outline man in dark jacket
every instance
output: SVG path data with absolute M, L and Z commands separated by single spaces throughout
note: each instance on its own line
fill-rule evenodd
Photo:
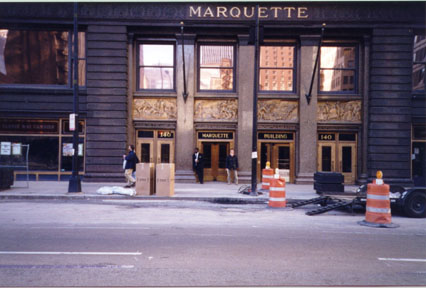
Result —
M 195 148 L 195 150 L 193 156 L 193 162 L 192 160 L 193 165 L 193 169 L 196 173 L 198 177 L 200 184 L 203 184 L 204 168 L 204 159 L 202 154 L 200 153 L 198 148 Z
M 227 177 L 228 185 L 231 184 L 231 172 L 232 170 L 234 174 L 235 184 L 238 184 L 238 171 L 237 173 L 238 165 L 238 160 L 237 156 L 234 155 L 235 153 L 233 149 L 230 150 L 230 155 L 227 156 L 226 161 L 226 165 Z
M 134 187 L 136 182 L 132 175 L 133 171 L 137 170 L 136 169 L 136 165 L 139 161 L 134 151 L 135 148 L 133 144 L 128 146 L 129 151 L 128 155 L 123 155 L 123 159 L 126 160 L 125 169 L 125 176 L 127 181 L 127 185 L 123 187 L 127 188 Z

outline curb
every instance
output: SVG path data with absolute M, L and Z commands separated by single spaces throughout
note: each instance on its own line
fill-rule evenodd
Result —
M 87 195 L 74 193 L 71 195 L 45 195 L 41 194 L 35 195 L 27 195 L 29 194 L 21 195 L 0 195 L 0 200 L 66 200 L 75 201 L 106 200 L 119 200 L 148 201 L 153 200 L 170 201 L 199 201 L 210 202 L 220 204 L 267 204 L 270 199 L 265 197 L 259 198 L 248 198 L 226 197 L 167 197 L 145 196 L 137 196 L 115 195 Z M 301 199 L 287 199 L 287 202 L 292 202 L 301 201 Z

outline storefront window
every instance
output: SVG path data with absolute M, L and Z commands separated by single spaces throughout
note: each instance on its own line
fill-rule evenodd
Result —
M 203 45 L 205 44 L 199 46 L 199 90 L 221 90 L 234 91 L 234 76 L 235 72 L 234 65 L 234 45 Z
M 25 145 L 29 145 L 29 153 L 28 158 L 30 174 L 56 175 L 61 174 L 69 174 L 72 170 L 73 142 L 72 131 L 69 130 L 69 119 L 64 119 L 50 120 L 44 119 L 0 119 L 0 142 L 13 145 L 16 144 L 21 146 Z M 79 158 L 79 171 L 84 171 L 85 131 L 85 125 L 84 120 L 79 120 L 79 143 L 77 151 Z M 0 154 L 0 165 L 15 166 L 26 166 L 24 154 L 19 156 L 11 154 L 7 155 Z M 17 168 L 15 171 L 25 170 L 25 168 Z
M 49 31 L 0 29 L 0 84 L 15 85 L 70 85 L 71 72 L 70 66 L 72 54 L 68 52 L 71 42 L 71 33 L 68 31 Z M 85 86 L 86 78 L 85 41 L 85 32 L 79 32 L 79 79 L 79 85 Z
M 426 36 L 416 35 L 414 38 L 413 62 L 413 72 L 412 76 L 413 80 L 412 91 L 425 91 L 425 86 L 426 72 L 425 74 L 426 66 Z
M 289 92 L 293 91 L 294 85 L 294 70 L 295 46 L 261 46 L 260 51 L 259 83 L 259 91 L 285 91 Z
M 150 90 L 174 90 L 174 65 L 175 61 L 174 56 L 174 45 L 168 44 L 140 44 L 139 47 L 139 89 L 141 90 L 145 89 Z
M 356 62 L 356 48 L 353 46 L 322 46 L 320 54 L 320 92 L 356 92 L 357 73 Z

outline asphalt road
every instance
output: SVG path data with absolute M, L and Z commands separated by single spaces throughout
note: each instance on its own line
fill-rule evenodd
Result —
M 357 225 L 358 221 L 364 220 L 364 215 L 335 211 L 316 216 L 305 216 L 306 209 L 274 209 L 259 205 L 222 205 L 200 202 L 178 201 L 133 201 L 120 200 L 97 202 L 54 201 L 42 202 L 24 202 L 0 201 L 0 286 L 228 286 L 367 285 L 426 285 L 426 220 L 393 216 L 393 222 L 401 226 L 395 229 L 373 228 Z

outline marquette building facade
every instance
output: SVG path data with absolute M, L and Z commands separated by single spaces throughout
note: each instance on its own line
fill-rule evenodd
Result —
M 235 150 L 239 158 L 241 182 L 250 182 L 251 173 L 253 133 L 257 133 L 257 178 L 268 160 L 274 168 L 288 171 L 290 183 L 312 183 L 315 171 L 334 171 L 343 173 L 347 184 L 364 183 L 374 177 L 377 170 L 383 170 L 385 181 L 407 185 L 423 182 L 426 173 L 425 24 L 425 2 L 350 3 L 338 2 L 272 2 L 248 3 L 237 2 L 213 3 L 78 3 L 78 28 L 79 142 L 80 172 L 86 181 L 123 181 L 122 161 L 127 145 L 134 144 L 141 162 L 175 163 L 177 182 L 196 182 L 191 163 L 194 148 L 198 147 L 205 157 L 204 172 L 206 181 L 226 181 L 225 160 L 231 148 Z M 72 133 L 69 128 L 69 115 L 73 109 L 73 3 L 0 3 L 0 142 L 30 144 L 29 160 L 31 180 L 65 180 L 71 175 Z M 256 16 L 260 24 L 259 62 L 255 63 L 254 29 Z M 0 159 L 3 163 L 13 163 L 13 156 L 3 152 Z M 257 111 L 257 127 L 253 127 L 253 111 Z M 18 180 L 24 172 L 19 169 L 15 172 Z M 254 90 L 254 81 L 258 81 L 258 91 Z M 311 99 L 305 97 L 312 88 Z M 257 92 L 257 108 L 253 102 Z

